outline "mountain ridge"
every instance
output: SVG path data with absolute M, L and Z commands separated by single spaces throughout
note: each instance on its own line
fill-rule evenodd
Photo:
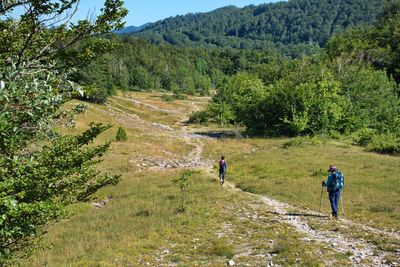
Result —
M 143 29 L 148 26 L 152 24 L 152 23 L 149 22 L 142 25 L 138 26 L 131 25 L 123 28 L 123 29 L 113 31 L 113 33 L 120 34 L 129 34 L 141 31 Z
M 352 1 L 340 0 L 292 0 L 287 2 L 280 2 L 257 5 L 251 5 L 240 8 L 233 6 L 228 6 L 204 13 L 191 13 L 163 19 L 132 33 L 136 37 L 147 39 L 153 43 L 167 43 L 172 45 L 209 46 L 230 48 L 249 49 L 267 49 L 274 47 L 283 50 L 289 46 L 296 50 L 313 49 L 325 46 L 327 39 L 333 34 L 339 33 L 352 26 L 371 25 L 383 6 L 381 0 L 356 0 Z

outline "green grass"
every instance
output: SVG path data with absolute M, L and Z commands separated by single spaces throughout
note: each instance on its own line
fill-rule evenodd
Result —
M 112 116 L 107 105 L 88 104 L 89 108 L 86 114 L 78 116 L 76 130 L 60 130 L 66 133 L 82 132 L 92 120 L 115 125 L 100 136 L 98 143 L 114 140 L 119 125 L 126 129 L 128 138 L 125 142 L 113 142 L 102 163 L 98 165 L 99 170 L 122 175 L 122 180 L 117 186 L 104 188 L 95 194 L 94 199 L 100 200 L 113 196 L 102 209 L 96 209 L 89 203 L 74 204 L 68 208 L 74 215 L 49 226 L 43 241 L 49 246 L 36 252 L 30 259 L 20 262 L 20 266 L 171 266 L 225 266 L 228 260 L 232 259 L 239 265 L 262 266 L 266 264 L 266 255 L 274 254 L 272 261 L 282 266 L 321 266 L 321 254 L 327 249 L 316 244 L 305 242 L 290 225 L 279 223 L 263 203 L 251 196 L 219 186 L 217 179 L 217 163 L 221 155 L 225 155 L 228 163 L 227 181 L 233 182 L 245 191 L 260 194 L 265 194 L 297 206 L 318 210 L 321 180 L 325 179 L 327 165 L 335 164 L 345 173 L 346 185 L 343 197 L 346 216 L 353 220 L 385 228 L 399 230 L 399 176 L 397 172 L 400 164 L 399 158 L 364 152 L 362 148 L 352 146 L 342 141 L 331 141 L 323 139 L 271 139 L 202 139 L 204 146 L 202 157 L 216 160 L 213 171 L 193 171 L 183 197 L 173 180 L 182 175 L 183 170 L 157 170 L 141 169 L 138 165 L 141 158 L 149 157 L 159 160 L 182 158 L 190 153 L 194 146 L 183 139 L 177 138 L 167 132 L 139 125 L 125 116 Z M 127 114 L 139 115 L 149 121 L 175 124 L 185 117 L 167 113 L 162 113 L 132 104 L 129 97 L 166 110 L 175 110 L 184 113 L 203 107 L 208 99 L 191 97 L 186 100 L 177 100 L 172 103 L 163 101 L 159 94 L 125 93 L 122 100 L 112 99 L 110 103 L 116 105 Z M 349 265 L 348 254 L 324 253 L 324 261 L 344 266 Z M 398 244 L 396 240 L 385 240 L 378 236 L 370 236 L 369 243 L 378 242 L 383 250 L 390 251 Z M 192 132 L 237 130 L 210 125 L 189 127 Z M 329 225 L 322 225 L 310 218 L 309 222 L 312 227 L 332 231 Z M 340 230 L 356 237 L 362 237 L 362 231 L 340 228 Z M 328 198 L 324 195 L 324 212 L 329 213 Z
M 70 207 L 76 213 L 73 217 L 61 221 L 51 226 L 45 241 L 55 244 L 51 249 L 47 249 L 36 254 L 34 259 L 28 264 L 35 266 L 61 266 L 70 265 L 75 266 L 90 265 L 98 262 L 101 266 L 113 265 L 118 261 L 137 266 L 142 260 L 157 266 L 157 259 L 161 254 L 161 250 L 165 247 L 169 248 L 175 255 L 201 254 L 196 257 L 206 256 L 213 250 L 214 258 L 225 257 L 229 251 L 218 242 L 214 242 L 215 238 L 212 230 L 219 225 L 218 218 L 219 205 L 212 205 L 217 201 L 229 201 L 222 193 L 216 182 L 212 183 L 199 174 L 192 176 L 196 183 L 192 183 L 188 191 L 187 208 L 185 212 L 175 212 L 180 205 L 179 191 L 173 184 L 169 177 L 179 175 L 175 172 L 152 172 L 141 175 L 132 175 L 125 177 L 118 186 L 107 188 L 98 193 L 100 200 L 104 194 L 114 196 L 103 209 L 95 209 L 89 204 L 81 204 Z M 196 251 L 187 247 L 192 240 L 191 236 L 203 225 L 207 225 L 209 229 L 204 229 L 198 233 L 205 246 L 211 246 L 210 250 Z M 207 196 L 202 192 L 208 192 Z
M 229 167 L 227 177 L 245 191 L 261 194 L 265 194 L 300 207 L 318 210 L 321 190 L 321 181 L 326 179 L 328 165 L 335 164 L 345 175 L 345 186 L 342 196 L 345 214 L 347 218 L 378 227 L 400 230 L 400 175 L 398 169 L 400 165 L 400 158 L 373 153 L 365 152 L 362 148 L 348 145 L 338 145 L 337 141 L 320 144 L 305 143 L 287 148 L 284 145 L 291 141 L 287 139 L 250 139 L 239 142 L 235 140 L 219 140 L 209 144 L 206 151 L 210 157 L 217 158 L 221 153 L 226 155 Z M 323 211 L 329 214 L 330 210 L 326 191 L 323 197 Z M 259 149 L 253 153 L 247 153 L 245 144 L 249 144 Z

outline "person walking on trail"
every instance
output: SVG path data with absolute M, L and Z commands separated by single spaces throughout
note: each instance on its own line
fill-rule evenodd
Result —
M 332 211 L 332 217 L 337 219 L 338 217 L 338 205 L 342 189 L 343 189 L 344 185 L 344 177 L 343 173 L 339 171 L 336 167 L 337 166 L 330 166 L 328 170 L 326 170 L 330 173 L 328 175 L 327 182 L 323 181 L 322 180 L 322 185 L 323 187 L 327 187 L 327 190 L 329 194 L 329 198 Z
M 225 157 L 223 156 L 221 156 L 221 160 L 219 162 L 219 174 L 220 184 L 222 185 L 224 182 L 227 166 L 227 164 L 225 160 Z

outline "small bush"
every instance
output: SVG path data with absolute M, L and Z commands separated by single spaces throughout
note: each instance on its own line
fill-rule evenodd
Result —
M 173 97 L 175 100 L 186 100 L 187 98 L 187 96 L 183 94 L 178 91 L 176 92 L 174 92 Z
M 210 119 L 210 116 L 208 112 L 206 111 L 198 111 L 196 112 L 192 112 L 189 117 L 189 123 L 208 123 Z
M 116 141 L 126 141 L 127 139 L 127 134 L 126 130 L 122 127 L 119 127 L 117 133 L 116 137 Z
M 399 155 L 400 155 L 400 138 L 399 138 L 393 134 L 381 134 L 379 135 L 374 135 L 371 140 L 366 147 L 367 150 L 384 154 Z
M 353 140 L 359 145 L 366 147 L 367 151 L 375 152 L 385 154 L 400 155 L 400 138 L 396 135 L 392 133 L 378 134 L 374 131 L 369 129 L 364 129 L 357 132 Z
M 104 103 L 110 95 L 114 94 L 115 90 L 114 89 L 110 90 L 105 89 L 101 87 L 94 85 L 85 85 L 87 86 L 82 86 L 82 95 L 76 93 L 72 96 L 74 97 L 81 100 L 100 104 Z
M 371 129 L 363 128 L 356 132 L 354 138 L 355 143 L 361 146 L 367 146 L 371 141 L 375 134 L 375 131 Z
M 326 136 L 318 136 L 314 135 L 316 136 L 303 136 L 295 137 L 286 142 L 281 146 L 284 148 L 297 147 L 303 145 L 319 145 L 324 144 L 328 141 L 327 140 Z
M 173 95 L 165 94 L 164 93 L 161 97 L 161 99 L 167 102 L 173 102 L 174 100 L 174 99 Z
M 178 91 L 175 91 L 172 95 L 170 94 L 163 94 L 161 97 L 161 99 L 167 102 L 173 102 L 175 100 L 186 100 L 188 96 L 184 95 Z
M 182 213 L 186 211 L 186 205 L 185 207 L 186 197 L 186 191 L 189 187 L 190 182 L 189 178 L 192 176 L 193 172 L 191 171 L 183 171 L 180 175 L 180 176 L 172 180 L 172 181 L 180 190 L 180 206 L 175 210 L 179 213 Z
M 329 133 L 329 137 L 333 138 L 331 139 L 335 139 L 337 140 L 341 139 L 342 136 L 341 136 L 340 132 L 334 131 L 330 131 Z

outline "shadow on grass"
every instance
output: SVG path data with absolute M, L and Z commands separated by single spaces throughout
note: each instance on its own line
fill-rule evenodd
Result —
M 323 218 L 329 218 L 329 216 L 327 215 L 323 215 L 307 213 L 293 212 L 281 213 L 269 211 L 265 213 L 277 215 L 290 216 L 308 217 Z
M 207 131 L 205 132 L 196 132 L 194 133 L 203 136 L 205 136 L 217 139 L 223 139 L 230 138 L 234 139 L 239 138 L 243 138 L 243 134 L 237 131 Z

